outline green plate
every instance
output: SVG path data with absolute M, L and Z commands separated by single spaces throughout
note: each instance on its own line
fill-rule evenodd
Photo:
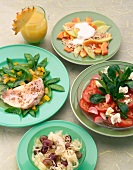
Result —
M 30 161 L 28 157 L 27 150 L 28 145 L 30 140 L 34 135 L 35 134 L 45 128 L 50 128 L 54 126 L 59 126 L 63 129 L 64 128 L 68 128 L 73 130 L 74 131 L 80 133 L 78 134 L 82 134 L 82 139 L 84 140 L 86 147 L 86 156 L 84 161 L 78 170 L 94 170 L 95 166 L 96 166 L 97 158 L 97 149 L 94 141 L 92 138 L 84 129 L 77 125 L 70 122 L 63 121 L 57 120 L 53 120 L 55 121 L 49 121 L 38 125 L 34 127 L 25 133 L 25 134 L 22 138 L 19 144 L 16 156 L 17 162 L 20 170 L 27 170 L 25 169 L 31 170 L 35 170 L 34 166 L 33 165 Z
M 101 14 L 93 12 L 87 11 L 83 11 L 79 12 L 76 12 L 68 15 L 64 17 L 60 20 L 57 23 L 54 27 L 52 33 L 52 40 L 51 38 L 52 45 L 54 49 L 61 57 L 70 62 L 81 65 L 89 65 L 94 64 L 110 59 L 118 50 L 120 46 L 121 41 L 121 37 L 120 32 L 118 28 L 114 22 L 112 20 L 105 16 Z M 83 58 L 80 57 L 76 58 L 74 57 L 73 53 L 68 53 L 65 51 L 64 50 L 64 46 L 61 41 L 57 39 L 57 36 L 60 31 L 63 30 L 63 25 L 67 22 L 71 22 L 73 18 L 77 17 L 81 17 L 80 18 L 82 22 L 83 19 L 84 21 L 86 16 L 88 16 L 92 18 L 92 21 L 99 20 L 103 21 L 108 24 L 107 25 L 111 26 L 110 30 L 109 28 L 109 33 L 111 33 L 113 37 L 109 44 L 109 51 L 108 55 L 103 56 L 101 55 L 97 56 L 95 60 L 89 57 Z
M 13 61 L 17 61 L 21 63 L 27 62 L 26 61 L 24 57 L 24 53 L 29 53 L 33 55 L 37 54 L 38 52 L 40 55 L 40 61 L 47 57 L 48 61 L 48 65 L 46 67 L 47 70 L 50 70 L 50 75 L 52 78 L 57 77 L 59 77 L 61 79 L 59 83 L 61 85 L 65 88 L 65 92 L 59 92 L 53 91 L 53 97 L 51 101 L 44 104 L 40 106 L 40 110 L 36 118 L 35 118 L 30 115 L 28 115 L 24 118 L 14 114 L 5 113 L 3 108 L 1 106 L 0 109 L 0 125 L 12 127 L 21 127 L 33 125 L 38 123 L 44 121 L 49 118 L 57 112 L 62 106 L 66 100 L 67 96 L 68 96 L 69 86 L 69 77 L 66 69 L 60 60 L 55 56 L 51 53 L 41 48 L 29 45 L 10 45 L 12 46 L 7 46 L 0 48 L 0 68 L 6 65 L 6 59 L 7 57 L 13 59 Z
M 99 70 L 102 70 L 108 66 L 112 64 L 118 64 L 122 70 L 125 66 L 131 65 L 131 63 L 124 62 L 120 61 L 108 61 L 110 62 L 105 61 L 105 62 L 94 65 L 88 68 L 81 72 L 75 80 L 71 88 L 70 95 L 70 101 L 71 107 L 75 115 L 82 124 L 91 130 L 95 132 L 106 136 L 117 137 L 123 137 L 132 136 L 133 134 L 133 129 L 132 127 L 124 130 L 117 130 L 112 128 L 108 128 L 101 126 L 100 126 L 96 124 L 85 116 L 82 112 L 80 108 L 78 103 L 79 99 L 80 98 L 82 93 L 86 86 L 89 82 L 92 76 L 93 75 L 97 73 L 98 73 Z

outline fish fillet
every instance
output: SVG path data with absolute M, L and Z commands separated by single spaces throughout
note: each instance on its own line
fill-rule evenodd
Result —
M 20 86 L 17 87 L 13 89 L 10 89 L 5 92 L 4 91 L 1 97 L 4 102 L 11 106 L 16 107 L 23 109 L 27 109 L 32 107 L 38 104 L 43 96 L 44 94 L 44 86 L 43 82 L 41 78 L 39 78 L 35 80 L 30 82 L 27 84 Z

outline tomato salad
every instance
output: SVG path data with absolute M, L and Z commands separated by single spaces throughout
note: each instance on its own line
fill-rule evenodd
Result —
M 129 127 L 133 126 L 133 66 L 131 66 L 125 67 L 122 71 L 118 65 L 111 65 L 104 69 L 104 71 L 99 71 L 98 74 L 93 75 L 89 83 L 86 87 L 82 93 L 82 96 L 79 102 L 80 107 L 85 114 L 92 117 L 93 121 L 98 124 L 103 124 L 110 127 L 121 128 Z
M 81 21 L 81 19 L 79 17 L 71 19 L 73 20 L 71 21 L 63 24 L 63 30 L 58 33 L 57 38 L 59 40 L 61 40 L 64 45 L 64 50 L 69 53 L 73 53 L 76 58 L 79 56 L 83 58 L 88 56 L 89 57 L 93 59 L 95 59 L 98 55 L 102 55 L 103 56 L 108 54 L 109 42 L 113 38 L 111 34 L 107 31 L 109 30 L 111 26 L 107 25 L 108 24 L 100 20 L 91 21 L 93 19 L 87 16 L 84 20 Z

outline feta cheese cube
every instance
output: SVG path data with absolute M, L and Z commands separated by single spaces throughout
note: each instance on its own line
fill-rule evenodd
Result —
M 133 72 L 132 72 L 129 77 L 129 79 L 133 80 Z
M 125 104 L 129 104 L 131 100 L 129 99 L 125 99 L 124 102 Z
M 96 80 L 96 85 L 97 87 L 101 87 L 103 86 L 99 83 L 100 82 Z
M 108 72 L 107 73 L 109 66 L 108 66 L 105 68 L 104 69 L 103 73 L 107 74 Z
M 105 115 L 107 116 L 111 116 L 111 112 L 112 113 L 115 111 L 110 107 L 109 107 L 106 112 Z
M 128 87 L 127 86 L 123 87 L 120 86 L 119 89 L 119 93 L 124 93 L 124 94 L 128 93 Z
M 111 122 L 113 125 L 118 122 L 119 124 L 121 121 L 120 113 L 116 113 L 116 114 L 111 116 Z

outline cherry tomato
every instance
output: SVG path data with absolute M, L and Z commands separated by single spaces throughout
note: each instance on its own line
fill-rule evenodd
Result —
M 115 106 L 116 105 L 115 102 L 111 101 L 113 102 L 108 103 L 108 105 L 105 101 L 100 103 L 99 103 L 94 107 L 96 107 L 98 111 L 102 112 L 106 112 L 109 107 L 111 107 L 113 109 Z
M 81 98 L 79 103 L 80 107 L 83 111 L 88 112 L 88 111 L 91 106 L 91 104 L 86 102 L 83 98 Z
M 129 119 L 121 119 L 121 122 L 120 123 L 116 123 L 115 126 L 118 127 L 128 127 L 133 125 L 133 120 L 128 118 Z

